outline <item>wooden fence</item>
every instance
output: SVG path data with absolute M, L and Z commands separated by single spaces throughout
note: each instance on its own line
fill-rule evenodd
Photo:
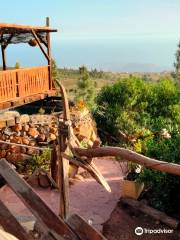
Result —
M 2 102 L 11 101 L 15 100 L 19 98 L 23 98 L 29 96 L 40 93 L 44 93 L 46 91 L 50 90 L 49 77 L 49 73 L 48 66 L 41 66 L 43 67 L 38 67 L 22 69 L 10 70 L 4 71 L 0 71 L 0 103 Z

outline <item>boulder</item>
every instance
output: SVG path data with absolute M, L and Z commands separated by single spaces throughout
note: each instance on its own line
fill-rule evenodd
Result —
M 34 127 L 30 127 L 28 131 L 28 135 L 34 137 L 34 138 L 38 137 L 39 133 L 37 129 Z
M 30 118 L 28 114 L 22 114 L 24 115 L 20 115 L 19 122 L 19 123 L 23 124 L 21 123 L 28 123 L 30 120 Z
M 16 132 L 18 132 L 22 130 L 22 125 L 20 123 L 16 123 L 18 124 L 14 124 L 16 125 L 12 127 L 12 130 Z

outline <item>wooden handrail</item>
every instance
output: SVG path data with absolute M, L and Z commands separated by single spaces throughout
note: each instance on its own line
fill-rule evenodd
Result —
M 21 69 L 17 69 L 2 71 L 0 71 L 0 102 L 11 101 L 21 98 L 27 97 L 35 94 L 42 93 L 46 92 L 46 91 L 50 90 L 49 87 L 49 66 L 42 66 L 40 67 L 27 68 Z
M 125 160 L 133 162 L 144 166 L 145 167 L 149 168 L 163 172 L 180 176 L 180 165 L 169 162 L 162 161 L 150 158 L 143 155 L 137 153 L 128 149 L 117 147 L 100 147 L 96 148 L 87 149 L 79 148 L 74 148 L 74 150 L 78 156 L 92 158 L 97 157 L 114 156 L 118 156 Z

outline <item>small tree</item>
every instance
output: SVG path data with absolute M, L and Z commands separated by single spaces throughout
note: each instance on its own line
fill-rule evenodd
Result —
M 59 70 L 57 66 L 56 62 L 53 58 L 52 60 L 52 78 L 55 82 L 59 82 L 60 81 L 60 77 Z
M 20 69 L 20 67 L 21 67 L 19 62 L 16 62 L 15 67 L 15 69 Z
M 177 51 L 175 57 L 176 55 L 176 60 L 174 64 L 175 70 L 175 74 L 174 72 L 173 76 L 177 82 L 180 82 L 180 42 L 179 42 Z
M 77 101 L 82 101 L 86 103 L 91 109 L 93 105 L 96 93 L 95 89 L 95 85 L 94 81 L 93 81 L 89 78 L 89 74 L 87 73 L 86 73 L 78 80 L 77 87 L 75 94 L 76 94 L 75 99 Z
M 79 74 L 82 74 L 80 75 L 84 74 L 83 75 L 89 73 L 88 72 L 88 71 L 87 67 L 83 65 L 84 66 L 80 66 L 79 69 Z

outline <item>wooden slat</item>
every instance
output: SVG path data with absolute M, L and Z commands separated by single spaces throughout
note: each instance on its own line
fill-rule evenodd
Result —
M 2 71 L 0 71 L 0 102 L 3 102 L 8 100 L 15 99 L 16 97 L 16 72 Z
M 48 67 L 49 66 L 44 66 L 46 67 L 41 67 L 29 69 L 22 69 L 19 71 L 17 71 L 18 78 L 19 92 L 19 97 L 28 97 L 28 96 L 40 93 L 42 93 L 49 90 L 48 68 Z
M 81 240 L 107 240 L 103 235 L 90 225 L 86 222 L 83 218 L 76 214 L 73 214 L 67 221 L 67 222 L 69 225 L 76 233 Z
M 44 223 L 49 229 L 54 231 L 61 236 L 66 240 L 78 240 L 78 238 L 64 222 L 63 220 L 51 211 L 48 207 L 41 199 L 25 181 L 21 178 L 17 174 L 14 169 L 12 169 L 5 159 L 1 159 L 0 162 L 0 173 L 12 189 L 19 197 L 39 221 Z
M 3 203 L 0 199 L 0 224 L 4 229 L 6 231 L 18 238 L 20 240 L 33 240 L 32 236 L 28 233 L 25 230 L 11 213 L 8 209 Z

